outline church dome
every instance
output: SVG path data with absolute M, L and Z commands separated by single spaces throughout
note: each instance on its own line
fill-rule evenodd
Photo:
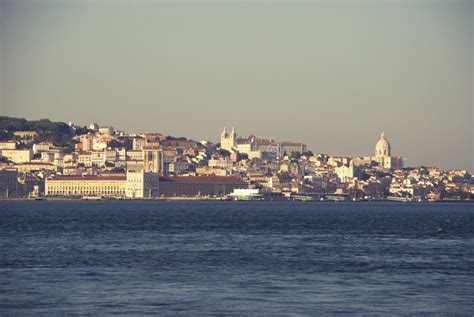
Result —
M 391 148 L 390 144 L 386 138 L 385 137 L 384 133 L 382 133 L 380 139 L 377 143 L 375 147 L 375 155 L 376 157 L 387 156 L 391 156 Z

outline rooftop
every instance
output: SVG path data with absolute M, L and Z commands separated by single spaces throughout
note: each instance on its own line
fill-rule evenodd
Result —
M 239 178 L 234 176 L 182 176 L 168 177 L 162 176 L 160 178 L 160 182 L 167 182 L 190 183 L 205 183 L 226 184 L 244 184 L 246 183 Z
M 89 175 L 85 176 L 69 175 L 57 175 L 53 178 L 49 180 L 74 180 L 81 181 L 79 180 L 89 181 L 93 181 L 108 180 L 125 181 L 127 176 L 123 175 L 119 175 L 121 176 L 116 175 L 104 176 L 97 176 Z

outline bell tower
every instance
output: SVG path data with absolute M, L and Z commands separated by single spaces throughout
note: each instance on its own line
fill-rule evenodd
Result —
M 221 148 L 227 150 L 227 151 L 231 151 L 235 146 L 237 142 L 237 135 L 234 128 L 233 127 L 230 134 L 227 134 L 226 128 L 224 127 L 223 131 L 222 131 L 220 140 L 221 142 Z

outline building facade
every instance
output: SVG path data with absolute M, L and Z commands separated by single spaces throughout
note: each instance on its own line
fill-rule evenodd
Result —
M 16 142 L 12 141 L 3 141 L 1 142 L 0 143 L 0 150 L 15 150 L 16 148 Z
M 224 127 L 223 131 L 222 131 L 220 140 L 221 144 L 221 148 L 230 152 L 231 152 L 236 149 L 235 148 L 237 144 L 237 135 L 235 131 L 235 128 L 232 128 L 230 135 L 226 132 L 226 128 Z
M 142 170 L 137 171 L 133 171 L 129 170 L 126 177 L 126 188 L 125 197 L 134 199 L 143 198 L 153 198 L 159 196 L 159 174 L 157 173 L 146 172 Z
M 234 191 L 237 188 L 248 188 L 247 184 L 238 177 L 226 176 L 179 176 L 175 177 L 160 177 L 160 196 L 169 197 L 179 197 L 186 196 L 190 197 L 201 196 L 222 196 L 227 195 Z
M 11 161 L 15 163 L 23 163 L 32 161 L 33 153 L 31 149 L 16 149 L 14 150 L 2 150 L 0 151 L 0 155 L 5 157 Z
M 389 142 L 385 137 L 385 133 L 382 133 L 380 138 L 375 147 L 375 155 L 372 160 L 378 162 L 379 166 L 385 169 L 399 169 L 404 167 L 404 161 L 402 157 L 395 157 L 391 155 L 391 146 Z
M 126 176 L 57 176 L 45 180 L 45 195 L 50 196 L 74 197 L 89 196 L 116 197 L 125 197 L 127 180 Z
M 18 171 L 15 169 L 3 168 L 1 169 L 0 170 L 0 197 L 14 197 L 18 195 L 19 186 L 18 179 Z
M 159 173 L 163 171 L 163 153 L 161 149 L 155 148 L 144 148 L 143 150 L 143 154 L 144 166 L 145 172 Z

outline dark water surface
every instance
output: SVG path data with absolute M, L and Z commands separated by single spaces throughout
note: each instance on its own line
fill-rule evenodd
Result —
M 117 314 L 175 314 L 206 315 L 211 314 L 272 315 L 290 314 L 303 315 L 354 313 L 368 315 L 407 314 L 474 315 L 474 204 L 320 203 L 144 202 L 108 202 L 0 201 L 0 314 L 14 315 Z

